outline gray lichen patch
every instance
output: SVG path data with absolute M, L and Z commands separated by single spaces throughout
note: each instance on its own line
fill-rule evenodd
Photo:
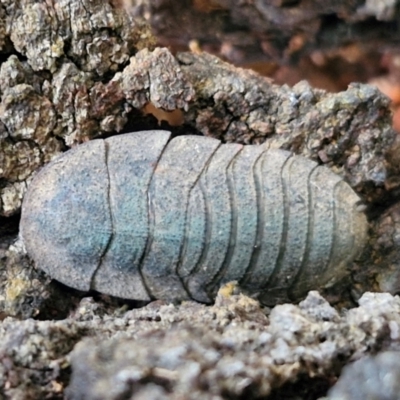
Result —
M 27 57 L 29 63 L 35 71 L 48 70 L 52 73 L 56 71 L 65 58 L 69 58 L 84 71 L 94 72 L 101 76 L 105 73 L 116 70 L 120 65 L 128 60 L 138 38 L 138 31 L 144 27 L 139 23 L 135 23 L 124 10 L 115 7 L 110 3 L 99 0 L 93 1 L 84 0 L 74 1 L 66 0 L 58 1 L 56 7 L 50 3 L 25 0 L 21 2 L 6 1 L 2 3 L 6 14 L 6 25 L 11 40 L 17 51 Z
M 0 301 L 0 306 L 3 317 L 8 316 L 14 316 L 20 318 L 29 318 L 37 316 L 42 310 L 45 302 L 49 296 L 51 289 L 49 285 L 49 278 L 46 278 L 43 273 L 33 268 L 29 259 L 25 256 L 21 250 L 22 242 L 15 242 L 15 238 L 10 236 L 5 243 L 9 242 L 6 248 L 0 247 L 0 275 L 1 279 L 0 290 L 1 294 Z
M 61 152 L 62 142 L 53 136 L 53 130 L 56 125 L 56 115 L 53 105 L 48 98 L 40 94 L 40 82 L 38 81 L 32 86 L 24 82 L 28 80 L 32 71 L 13 57 L 10 57 L 10 65 L 16 65 L 22 68 L 9 81 L 10 86 L 6 87 L 2 81 L 2 101 L 0 105 L 0 114 L 2 133 L 0 140 L 0 178 L 6 183 L 0 186 L 0 193 L 1 215 L 12 215 L 19 209 L 29 179 L 38 168 L 49 161 Z M 0 74 L 11 75 L 6 62 L 2 67 Z
M 363 400 L 386 399 L 396 400 L 399 399 L 400 387 L 399 376 L 400 366 L 399 351 L 387 351 L 381 353 L 376 356 L 367 356 L 345 367 L 338 381 L 329 393 L 328 400 Z
M 51 135 L 56 123 L 56 114 L 52 103 L 44 96 L 40 96 L 31 85 L 21 83 L 4 90 L 0 107 L 0 114 L 2 122 L 6 126 L 9 137 L 15 141 L 22 141 L 29 140 L 41 145 L 45 144 Z
M 157 108 L 161 108 L 168 111 L 179 109 L 188 110 L 189 103 L 193 102 L 195 95 L 192 84 L 185 76 L 178 62 L 167 49 L 158 48 L 153 51 L 146 49 L 139 51 L 135 56 L 130 59 L 130 64 L 126 67 L 122 73 L 116 75 L 113 80 L 120 83 L 120 86 L 124 94 L 126 101 L 134 107 L 140 109 L 148 103 L 152 103 Z
M 53 134 L 63 139 L 67 146 L 92 139 L 104 132 L 120 131 L 127 121 L 126 113 L 130 110 L 123 104 L 123 94 L 117 85 L 112 82 L 105 83 L 95 82 L 93 74 L 81 71 L 76 65 L 70 62 L 65 62 L 53 75 L 52 80 L 48 85 L 48 96 L 53 104 L 57 114 L 57 123 L 53 130 Z
M 221 295 L 213 308 L 190 302 L 177 306 L 154 302 L 143 308 L 129 311 L 105 306 L 90 299 L 83 299 L 72 315 L 62 321 L 45 321 L 5 319 L 0 326 L 0 368 L 2 372 L 0 386 L 5 395 L 11 397 L 29 393 L 34 398 L 61 396 L 65 388 L 70 399 L 104 399 L 137 398 L 155 393 L 163 394 L 162 398 L 177 399 L 184 397 L 188 399 L 207 398 L 221 399 L 229 397 L 251 396 L 257 398 L 268 396 L 274 388 L 309 377 L 320 377 L 331 381 L 337 376 L 339 368 L 349 360 L 359 359 L 372 350 L 376 351 L 395 349 L 399 344 L 398 331 L 400 324 L 400 298 L 384 294 L 365 294 L 360 301 L 360 306 L 341 315 L 314 291 L 298 306 L 289 304 L 278 306 L 267 316 L 256 301 L 242 295 Z M 73 372 L 70 384 L 68 371 Z

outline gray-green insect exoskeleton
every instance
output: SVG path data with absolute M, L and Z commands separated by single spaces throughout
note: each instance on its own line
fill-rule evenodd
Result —
M 23 202 L 20 230 L 27 251 L 37 266 L 54 278 L 69 286 L 86 291 L 90 289 L 124 298 L 141 300 L 160 299 L 175 300 L 192 299 L 210 303 L 222 283 L 234 280 L 248 290 L 259 293 L 266 304 L 298 299 L 309 290 L 322 288 L 342 278 L 352 260 L 360 253 L 366 240 L 367 222 L 364 214 L 358 210 L 359 198 L 342 178 L 312 161 L 282 150 L 270 150 L 264 145 L 221 144 L 219 140 L 198 136 L 180 136 L 171 140 L 169 131 L 143 131 L 88 142 L 69 151 L 42 169 L 33 179 Z

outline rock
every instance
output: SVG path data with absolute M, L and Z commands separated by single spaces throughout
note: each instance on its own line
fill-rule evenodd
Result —
M 400 399 L 400 352 L 396 351 L 388 351 L 380 353 L 376 356 L 370 356 L 364 357 L 349 365 L 344 368 L 338 381 L 329 392 L 328 400 L 372 400 L 376 399 L 395 400 Z

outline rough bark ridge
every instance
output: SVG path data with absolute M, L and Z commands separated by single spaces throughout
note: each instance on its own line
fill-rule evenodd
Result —
M 291 389 L 290 382 L 301 376 L 311 377 L 319 383 L 319 389 L 310 387 L 306 398 L 316 398 L 348 360 L 360 358 L 371 351 L 398 350 L 399 346 L 400 299 L 387 294 L 366 294 L 359 300 L 360 306 L 341 316 L 316 292 L 311 292 L 306 299 L 297 306 L 287 304 L 275 307 L 268 316 L 253 299 L 240 295 L 225 295 L 221 292 L 215 305 L 210 308 L 190 301 L 179 306 L 154 302 L 143 308 L 129 311 L 84 299 L 69 318 L 59 321 L 45 321 L 5 319 L 0 327 L 0 364 L 2 393 L 9 398 L 61 398 L 72 370 L 71 380 L 66 393 L 68 399 L 182 399 L 214 399 L 239 398 L 256 399 L 271 395 L 282 398 L 283 394 L 294 397 L 300 392 Z
M 314 89 L 303 82 L 292 88 L 276 85 L 252 72 L 234 67 L 207 53 L 181 53 L 175 57 L 166 48 L 154 48 L 155 40 L 143 20 L 130 16 L 113 1 L 65 0 L 54 2 L 23 0 L 18 2 L 2 0 L 0 4 L 0 46 L 3 56 L 0 72 L 0 296 L 2 322 L 0 326 L 0 394 L 6 398 L 61 398 L 72 374 L 68 394 L 71 399 L 88 398 L 120 399 L 137 398 L 258 398 L 262 396 L 299 395 L 298 387 L 291 392 L 290 382 L 317 379 L 323 388 L 320 393 L 310 384 L 304 398 L 323 395 L 344 364 L 372 351 L 398 349 L 400 299 L 387 294 L 365 294 L 359 301 L 360 306 L 341 316 L 315 292 L 299 305 L 276 306 L 269 315 L 254 301 L 223 288 L 215 307 L 207 307 L 190 302 L 179 306 L 153 303 L 142 309 L 125 311 L 136 304 L 112 302 L 103 297 L 96 301 L 52 282 L 30 265 L 5 218 L 18 213 L 26 187 L 35 171 L 63 151 L 83 141 L 123 131 L 159 127 L 155 118 L 144 115 L 143 108 L 151 104 L 158 109 L 181 112 L 182 125 L 175 128 L 162 124 L 176 134 L 192 132 L 215 136 L 225 141 L 256 143 L 268 140 L 272 147 L 289 149 L 325 164 L 344 177 L 370 206 L 381 205 L 383 210 L 371 210 L 371 243 L 352 275 L 354 297 L 378 284 L 393 292 L 398 290 L 398 232 L 400 224 L 398 206 L 384 210 L 391 191 L 399 187 L 396 156 L 385 157 L 394 140 L 388 100 L 371 86 L 354 84 L 345 92 L 333 94 Z M 361 20 L 372 13 L 379 19 L 390 20 L 394 2 L 310 2 L 240 2 L 240 9 L 228 1 L 195 1 L 195 6 L 210 13 L 210 21 L 225 22 L 219 13 L 241 16 L 256 25 L 273 16 L 266 28 L 289 40 L 300 25 L 313 36 L 322 15 L 340 16 L 344 21 Z M 155 18 L 154 8 L 170 13 L 178 2 L 140 2 L 134 4 L 145 14 Z M 345 302 L 343 285 L 329 294 L 337 302 Z M 84 341 L 71 351 L 85 337 L 96 337 L 96 342 Z M 319 7 L 313 18 L 307 16 L 318 3 Z M 282 29 L 283 21 L 288 21 L 292 28 Z M 198 17 L 199 31 L 204 30 L 203 22 Z M 259 16 L 250 13 L 256 7 Z M 184 23 L 195 23 L 188 17 Z M 186 15 L 182 4 L 179 11 Z

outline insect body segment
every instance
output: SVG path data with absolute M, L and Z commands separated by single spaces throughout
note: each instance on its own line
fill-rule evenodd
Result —
M 33 179 L 23 203 L 21 222 L 21 234 L 28 253 L 38 266 L 54 278 L 70 286 L 83 290 L 93 289 L 119 297 L 141 300 L 156 298 L 171 300 L 193 299 L 204 302 L 211 302 L 223 282 L 235 280 L 248 290 L 260 293 L 261 300 L 269 304 L 298 298 L 308 291 L 334 282 L 345 274 L 348 264 L 362 249 L 366 239 L 366 217 L 356 209 L 360 199 L 339 176 L 311 161 L 282 150 L 270 150 L 265 145 L 253 146 L 222 144 L 216 139 L 194 136 L 181 136 L 170 140 L 170 133 L 165 131 L 144 131 L 88 142 L 68 152 L 47 166 Z
M 123 298 L 130 298 L 134 292 L 139 299 L 150 299 L 139 269 L 148 241 L 151 227 L 149 226 L 148 195 L 150 184 L 154 174 L 154 170 L 169 139 L 169 134 L 165 132 L 159 135 L 124 135 L 122 142 L 118 136 L 102 141 L 107 149 L 107 165 L 109 177 L 109 209 L 111 221 L 113 228 L 113 235 L 102 259 L 98 264 L 89 287 L 104 293 L 110 293 Z

